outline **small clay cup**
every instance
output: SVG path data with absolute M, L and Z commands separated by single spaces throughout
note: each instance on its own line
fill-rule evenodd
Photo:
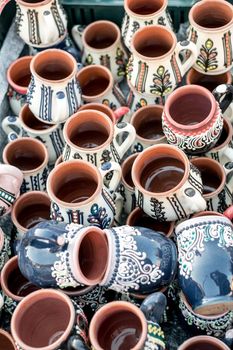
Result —
M 161 222 L 154 219 L 153 219 L 145 213 L 139 208 L 135 208 L 129 215 L 127 218 L 126 224 L 130 226 L 136 226 L 148 228 L 152 229 L 165 235 L 169 238 L 173 235 L 174 230 L 175 226 L 175 222 Z
M 120 107 L 116 110 L 113 112 L 111 109 L 111 108 L 104 104 L 98 103 L 89 103 L 85 105 L 84 105 L 79 108 L 79 111 L 90 109 L 96 110 L 102 112 L 108 116 L 114 124 L 120 120 L 123 116 L 129 112 L 129 108 L 127 107 Z
M 208 350 L 206 349 L 215 350 L 229 350 L 229 347 L 223 343 L 223 342 L 218 339 L 214 337 L 208 336 L 195 336 L 197 337 L 193 337 L 185 341 L 178 349 L 179 350 Z
M 5 350 L 17 350 L 15 343 L 13 339 L 9 333 L 2 329 L 0 329 L 0 349 Z
M 132 210 L 137 206 L 134 188 L 134 185 L 132 179 L 131 172 L 133 164 L 138 154 L 134 154 L 126 158 L 122 164 L 122 176 L 119 191 L 122 196 L 124 201 L 123 204 L 124 212 L 127 214 L 131 213 Z
M 219 85 L 224 84 L 231 84 L 232 80 L 232 77 L 230 72 L 223 73 L 218 75 L 214 75 L 212 76 L 201 73 L 193 68 L 191 68 L 186 77 L 186 83 L 189 85 L 199 85 L 206 88 L 211 92 Z
M 20 196 L 16 201 L 12 209 L 11 216 L 12 221 L 16 228 L 17 232 L 17 238 L 21 239 L 23 235 L 27 232 L 27 230 L 34 226 L 40 222 L 45 220 L 49 220 L 50 216 L 50 207 L 51 203 L 49 197 L 46 192 L 36 191 L 30 191 Z

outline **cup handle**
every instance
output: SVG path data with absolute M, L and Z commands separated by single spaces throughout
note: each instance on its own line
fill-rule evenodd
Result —
M 121 121 L 121 120 L 124 116 L 130 112 L 130 110 L 127 106 L 123 106 L 118 108 L 114 111 L 115 118 L 116 116 L 116 120 L 117 122 Z
M 67 344 L 67 350 L 90 350 L 90 349 L 85 343 L 83 339 L 78 335 L 73 335 L 75 336 L 70 337 Z
M 121 180 L 122 172 L 121 167 L 118 163 L 114 162 L 104 162 L 99 169 L 103 179 L 110 173 L 113 171 L 113 175 L 110 181 L 108 186 L 105 186 L 112 192 L 114 192 L 118 186 Z
M 8 135 L 8 140 L 11 133 L 18 135 L 17 136 L 16 138 L 24 136 L 23 135 L 23 130 L 20 124 L 19 117 L 15 116 L 7 116 L 7 117 L 3 119 L 2 124 L 2 128 L 4 132 Z M 14 127 L 18 128 L 17 129 L 17 131 L 16 131 Z M 10 139 L 9 141 L 11 141 Z
M 198 53 L 196 45 L 192 42 L 187 40 L 180 42 L 177 43 L 175 51 L 177 56 L 177 60 L 181 61 L 180 62 L 180 66 L 182 77 L 186 74 L 189 69 L 193 66 L 197 58 L 198 54 Z M 191 53 L 188 59 L 183 63 L 180 58 L 179 55 L 182 50 L 190 50 Z
M 121 122 L 119 123 L 114 125 L 114 133 L 113 144 L 119 157 L 119 162 L 121 161 L 124 155 L 127 151 L 132 145 L 135 140 L 136 136 L 136 132 L 134 127 L 130 124 L 125 122 Z M 123 142 L 120 145 L 117 140 L 117 139 L 122 133 L 122 137 L 125 132 L 127 135 Z
M 212 93 L 219 104 L 222 111 L 222 113 L 224 113 L 233 101 L 233 86 L 229 84 L 221 84 L 214 89 Z
M 72 32 L 72 37 L 78 47 L 82 52 L 83 49 L 83 45 L 82 38 L 83 32 L 86 27 L 85 25 L 76 25 L 72 27 L 71 34 Z
M 124 199 L 120 193 L 115 192 L 114 194 L 114 198 L 113 198 L 116 208 L 116 212 L 114 217 L 114 221 L 119 227 L 120 225 L 120 218 L 123 207 L 123 205 Z
M 233 176 L 233 162 L 230 161 L 230 162 L 225 163 L 223 167 L 226 175 L 226 183 L 228 183 L 231 179 Z

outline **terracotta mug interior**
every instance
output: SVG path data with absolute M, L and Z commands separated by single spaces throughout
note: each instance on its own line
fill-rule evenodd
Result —
M 44 289 L 30 294 L 19 303 L 14 312 L 11 323 L 12 334 L 17 343 L 24 349 L 30 348 L 42 348 L 46 350 L 56 349 L 69 335 L 75 322 L 75 311 L 72 303 L 66 295 L 60 292 L 54 290 Z
M 194 23 L 200 27 L 211 30 L 218 29 L 224 27 L 228 25 L 232 22 L 233 18 L 233 13 L 231 5 L 226 2 L 228 1 L 216 0 L 210 0 L 206 1 L 201 1 L 194 5 L 190 12 L 190 17 Z
M 7 77 L 9 84 L 17 91 L 22 89 L 21 93 L 25 93 L 26 94 L 28 86 L 30 82 L 31 78 L 30 63 L 33 57 L 31 56 L 26 56 L 21 58 L 20 58 L 12 63 L 9 67 L 7 73 Z
M 229 350 L 228 346 L 227 346 L 221 341 L 216 338 L 209 336 L 197 336 L 192 338 L 191 338 L 184 342 L 178 349 L 179 350 Z
M 220 137 L 216 143 L 215 146 L 212 150 L 212 152 L 216 152 L 222 149 L 230 143 L 232 139 L 233 135 L 233 128 L 230 122 L 227 118 L 224 118 L 223 123 L 223 128 Z
M 91 65 L 93 66 L 88 66 L 83 68 L 79 71 L 77 75 L 77 79 L 79 82 L 81 88 L 82 94 L 82 96 L 84 100 L 90 98 L 96 98 L 106 94 L 113 84 L 113 79 L 110 71 L 105 67 L 98 65 Z
M 122 181 L 125 186 L 131 190 L 133 190 L 134 186 L 132 179 L 132 175 L 131 172 L 133 164 L 138 155 L 137 153 L 128 157 L 122 164 Z
M 218 75 L 206 75 L 199 72 L 192 68 L 188 73 L 187 76 L 186 80 L 188 85 L 194 84 L 195 85 L 199 85 L 207 89 L 211 92 L 219 85 L 224 84 L 231 84 L 232 80 L 231 74 L 232 73 L 228 72 Z
M 98 50 L 110 48 L 116 41 L 120 39 L 120 32 L 118 27 L 113 22 L 107 21 L 97 21 L 87 26 L 83 34 L 83 42 L 90 47 L 95 50 Z
M 90 340 L 93 348 L 97 350 L 119 348 L 117 344 L 121 343 L 121 348 L 124 349 L 138 350 L 143 348 L 147 332 L 147 325 L 145 317 L 141 310 L 134 305 L 127 302 L 122 302 L 121 301 L 108 303 L 96 312 L 91 321 L 89 331 Z
M 166 5 L 166 1 L 164 0 L 151 0 L 148 2 L 143 1 L 145 0 L 126 0 L 125 3 L 126 10 L 128 8 L 130 11 L 136 15 L 143 16 L 156 14 L 154 13 L 161 11 Z
M 105 104 L 97 103 L 89 103 L 84 105 L 79 108 L 79 111 L 90 109 L 96 110 L 101 112 L 107 115 L 113 123 L 114 125 L 116 122 L 116 118 L 113 111 L 106 105 Z
M 15 344 L 13 339 L 10 335 L 9 333 L 2 329 L 0 329 L 0 349 L 9 350 L 16 350 Z
M 18 259 L 17 255 L 6 262 L 1 272 L 1 285 L 3 290 L 5 294 L 13 299 L 13 300 L 17 301 L 21 301 L 24 297 L 37 290 L 41 288 L 34 285 L 23 276 L 20 271 L 18 264 Z
M 4 148 L 3 153 L 3 159 L 5 163 L 12 165 L 20 169 L 24 174 L 28 172 L 36 171 L 48 163 L 48 152 L 45 146 L 38 140 L 30 138 L 25 137 L 25 138 L 16 139 L 10 143 Z
M 206 199 L 212 198 L 220 192 L 221 192 L 224 187 L 226 180 L 226 176 L 223 167 L 216 161 L 215 160 L 203 157 L 199 157 L 201 158 L 195 158 L 191 160 L 191 163 L 200 171 L 203 185 L 203 197 Z
M 77 70 L 77 63 L 71 54 L 61 50 L 55 49 L 50 49 L 37 53 L 32 60 L 30 66 L 32 74 L 34 74 L 42 80 L 58 82 L 63 81 L 69 79 L 75 75 Z
M 15 226 L 25 232 L 36 225 L 40 222 L 50 219 L 50 206 L 51 202 L 48 196 L 45 192 L 35 191 L 30 191 L 20 196 L 16 201 L 12 209 L 11 216 L 13 222 Z
M 45 123 L 36 118 L 29 108 L 29 107 L 26 103 L 22 108 L 19 115 L 22 124 L 26 130 L 34 132 L 38 132 L 44 131 L 48 129 L 53 129 L 57 127 L 55 125 L 55 127 L 50 124 Z
M 126 224 L 131 226 L 135 226 L 148 228 L 160 233 L 168 237 L 170 237 L 173 233 L 175 225 L 174 222 L 160 222 L 150 217 L 139 208 L 135 208 L 130 214 L 127 219 Z
M 157 106 L 150 105 L 141 108 L 134 114 L 131 120 L 131 124 L 133 125 L 136 131 L 137 137 L 138 138 L 144 141 L 160 141 L 165 138 L 162 127 L 162 119 L 163 107 L 161 106 Z
M 166 55 L 171 52 L 175 49 L 176 42 L 176 38 L 173 32 L 162 26 L 153 25 L 147 26 L 140 29 L 135 33 L 132 39 L 132 49 L 136 51 L 140 55 L 144 57 L 151 58 L 157 58 Z
M 132 174 L 133 183 L 140 191 L 149 195 L 154 195 L 163 196 L 174 192 L 183 185 L 188 177 L 189 171 L 189 165 L 188 160 L 185 154 L 174 146 L 159 144 L 148 148 L 139 154 L 133 165 Z
M 111 142 L 113 137 L 113 125 L 109 119 L 104 113 L 94 110 L 84 110 L 77 113 L 67 120 L 64 129 L 64 136 L 67 143 L 76 148 L 79 148 L 83 150 L 94 149 L 102 148 L 103 147 Z

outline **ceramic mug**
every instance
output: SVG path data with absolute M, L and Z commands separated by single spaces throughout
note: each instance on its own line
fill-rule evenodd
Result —
M 231 260 L 233 245 L 232 233 L 233 227 L 231 221 L 225 217 L 211 215 L 192 218 L 181 223 L 175 229 L 179 254 L 178 259 L 179 264 L 178 275 L 179 283 L 182 290 L 194 312 L 204 316 L 219 314 L 233 309 L 232 282 L 232 260 Z
M 2 329 L 0 329 L 0 348 L 4 349 L 5 350 L 17 350 L 16 346 L 13 339 L 9 333 Z
M 226 175 L 224 169 L 221 164 L 216 161 L 212 159 L 208 159 L 204 157 L 197 157 L 199 158 L 192 159 L 191 162 L 199 171 L 202 179 L 203 187 L 203 197 L 206 201 L 207 205 L 207 211 L 215 211 L 220 213 L 224 213 L 224 212 L 232 203 L 232 192 L 226 183 Z
M 79 85 L 76 79 L 77 67 L 77 63 L 72 55 L 64 51 L 56 49 L 49 49 L 38 53 L 33 58 L 30 65 L 30 69 L 32 75 L 27 94 L 27 102 L 34 116 L 43 122 L 50 124 L 58 124 L 64 122 L 66 119 L 77 111 L 81 103 L 81 93 Z
M 177 86 L 181 82 L 182 78 L 191 67 L 195 61 L 197 56 L 197 50 L 195 44 L 188 41 L 178 42 L 174 33 L 165 27 L 152 25 L 145 27 L 137 31 L 132 38 L 131 46 L 132 54 L 129 60 L 127 68 L 127 77 L 131 85 L 140 93 L 158 97 L 169 95 Z M 181 61 L 179 55 L 182 50 L 191 50 L 191 55 L 183 64 Z
M 127 123 L 123 122 L 113 125 L 105 113 L 94 110 L 85 110 L 76 113 L 66 121 L 63 132 L 65 143 L 65 147 L 63 153 L 63 160 L 65 161 L 73 159 L 81 159 L 90 162 L 98 167 L 105 162 L 114 161 L 120 163 L 124 155 L 128 151 L 135 139 L 135 131 L 133 126 Z M 119 139 L 123 134 L 127 136 L 121 144 L 119 144 Z
M 125 68 L 127 60 L 127 55 L 125 51 L 121 42 L 121 37 L 120 30 L 116 24 L 110 21 L 101 20 L 93 22 L 86 27 L 84 31 L 80 31 L 78 24 L 72 28 L 72 35 L 77 45 L 82 51 L 82 64 L 85 65 L 99 64 L 104 66 L 109 69 L 112 73 L 114 80 L 119 81 L 123 79 L 125 75 Z
M 168 4 L 168 0 L 160 0 L 162 1 L 153 0 L 147 3 L 146 3 L 141 0 L 125 0 L 124 3 L 125 15 L 123 21 L 121 30 L 122 38 L 126 47 L 130 50 L 130 46 L 134 33 L 139 29 L 146 26 L 151 25 L 157 24 L 165 26 L 172 29 L 172 23 L 170 15 L 167 9 Z
M 49 157 L 49 163 L 54 164 L 57 159 L 62 153 L 64 146 L 64 141 L 62 131 L 62 124 L 54 125 L 48 124 L 41 121 L 36 118 L 30 110 L 28 104 L 24 105 L 19 114 L 19 117 L 13 116 L 9 116 L 3 119 L 2 127 L 5 133 L 8 134 L 8 140 L 10 141 L 14 140 L 19 137 L 24 137 L 26 136 L 38 139 L 39 140 L 44 143 L 48 151 Z M 13 128 L 16 127 L 17 131 Z
M 104 104 L 111 108 L 113 111 L 122 106 L 126 106 L 125 98 L 123 92 L 120 90 L 119 85 L 114 83 L 113 77 L 109 69 L 103 66 L 99 65 L 95 65 L 82 68 L 77 74 L 77 79 L 80 85 L 82 93 L 82 98 L 85 104 L 91 102 Z
M 59 1 L 55 0 L 42 1 L 34 2 L 28 2 L 21 0 L 17 0 L 16 5 L 17 5 L 16 18 L 16 30 L 18 34 L 29 46 L 33 46 L 37 47 L 46 46 L 53 44 L 58 41 L 66 34 L 67 18 L 63 8 Z
M 189 38 L 196 46 L 198 51 L 198 56 L 194 65 L 194 68 L 198 71 L 207 75 L 216 75 L 224 73 L 231 70 L 232 64 L 232 45 L 233 15 L 233 7 L 229 2 L 222 0 L 211 1 L 207 0 L 203 0 L 195 4 L 190 11 L 189 16 L 190 27 Z
M 160 221 L 174 221 L 184 219 L 193 213 L 206 209 L 206 203 L 202 195 L 203 187 L 201 177 L 199 172 L 195 167 L 190 164 L 187 157 L 184 152 L 174 146 L 162 144 L 149 147 L 138 155 L 132 167 L 132 178 L 135 188 L 135 192 L 138 206 L 149 216 Z
M 125 115 L 129 113 L 129 108 L 125 106 L 126 107 L 120 107 L 113 112 L 107 105 L 99 103 L 87 103 L 89 104 L 82 105 L 79 109 L 79 111 L 90 109 L 96 110 L 102 112 L 108 116 L 114 124 L 115 124 L 122 119 Z
M 11 219 L 15 227 L 16 231 L 16 239 L 21 239 L 28 229 L 34 226 L 40 222 L 45 220 L 49 220 L 50 216 L 50 209 L 51 203 L 47 193 L 38 191 L 31 191 L 26 193 L 25 193 L 18 198 L 15 203 L 12 209 L 11 215 Z
M 210 336 L 195 336 L 197 337 L 193 337 L 187 340 L 180 346 L 179 346 L 178 350 L 207 350 L 208 348 L 212 350 L 230 350 L 228 346 L 218 339 L 214 337 Z
M 10 213 L 13 204 L 20 194 L 20 188 L 23 182 L 23 173 L 16 167 L 11 165 L 1 164 L 0 165 L 0 217 L 9 213 Z
M 3 153 L 3 160 L 5 164 L 13 165 L 21 170 L 23 174 L 23 182 L 21 188 L 21 193 L 23 193 L 31 190 L 46 191 L 46 182 L 49 171 L 48 166 L 48 152 L 44 144 L 38 140 L 26 137 L 22 137 L 11 142 L 4 148 Z
M 87 350 L 87 328 L 88 322 L 81 308 L 75 309 L 73 304 L 68 296 L 59 291 L 48 289 L 44 289 L 32 293 L 24 298 L 17 306 L 13 314 L 11 322 L 11 332 L 18 348 L 25 350 L 29 349 L 34 350 L 41 348 L 48 350 L 67 349 L 71 348 L 76 350 L 80 349 Z
M 133 115 L 130 122 L 134 127 L 136 132 L 136 137 L 134 142 L 131 148 L 132 152 L 141 152 L 145 149 L 151 146 L 156 144 L 167 143 L 166 138 L 163 132 L 162 125 L 162 119 L 163 107 L 158 105 L 150 105 L 141 108 L 135 113 Z
M 7 235 L 6 236 L 1 228 L 0 229 L 0 271 L 1 271 L 5 264 L 8 260 L 10 255 L 11 255 L 10 241 Z
M 169 144 L 175 145 L 190 155 L 204 153 L 212 149 L 215 145 L 220 137 L 223 127 L 223 114 L 224 110 L 221 110 L 223 103 L 225 103 L 225 99 L 219 104 L 214 97 L 206 88 L 196 85 L 189 85 L 178 88 L 168 98 L 165 105 L 162 118 L 163 130 Z
M 101 228 L 109 227 L 112 224 L 116 210 L 115 204 L 109 191 L 115 191 L 120 181 L 121 175 L 121 168 L 119 164 L 113 162 L 104 164 L 102 169 L 97 169 L 94 165 L 82 160 L 71 160 L 62 163 L 55 167 L 51 172 L 47 181 L 47 191 L 51 201 L 51 218 L 58 221 L 63 221 L 68 223 L 72 222 L 87 225 L 94 225 Z M 103 183 L 103 179 L 110 171 L 114 171 L 108 189 Z
M 10 105 L 11 109 L 15 115 L 19 115 L 19 113 L 22 107 L 26 102 L 27 89 L 31 79 L 30 65 L 31 59 L 32 61 L 32 56 L 24 56 L 11 63 L 7 71 L 7 78 L 9 86 L 7 95 L 8 95 Z

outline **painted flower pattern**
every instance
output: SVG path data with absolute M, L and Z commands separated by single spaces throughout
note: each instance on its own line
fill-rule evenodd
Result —
M 199 56 L 198 56 L 196 64 L 205 72 L 216 70 L 218 66 L 217 55 L 218 55 L 217 50 L 217 49 L 214 45 L 213 41 L 210 39 L 208 39 L 202 47 L 201 47 Z
M 157 72 L 153 74 L 153 81 L 154 85 L 151 85 L 150 88 L 151 88 L 150 91 L 151 93 L 159 96 L 163 96 L 166 94 L 170 93 L 172 89 L 172 84 L 170 79 L 170 75 L 169 71 L 165 69 L 165 67 L 161 65 L 161 66 L 158 67 Z

